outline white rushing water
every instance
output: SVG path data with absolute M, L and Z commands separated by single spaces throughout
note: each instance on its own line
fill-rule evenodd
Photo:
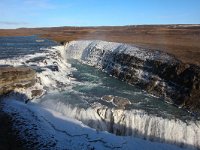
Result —
M 149 113 L 141 109 L 129 109 L 125 110 L 121 108 L 114 107 L 110 107 L 97 101 L 90 103 L 86 100 L 88 95 L 84 95 L 76 94 L 77 98 L 87 103 L 87 107 L 76 104 L 65 102 L 69 100 L 64 96 L 63 96 L 61 91 L 71 91 L 75 93 L 79 93 L 73 89 L 74 86 L 83 84 L 74 77 L 72 76 L 72 72 L 77 70 L 66 59 L 72 58 L 76 59 L 88 65 L 99 68 L 102 66 L 101 62 L 100 52 L 105 54 L 111 52 L 125 53 L 135 55 L 142 59 L 155 59 L 159 57 L 165 58 L 167 60 L 172 59 L 168 56 L 162 55 L 157 56 L 156 54 L 153 56 L 133 46 L 116 43 L 100 41 L 73 41 L 63 46 L 58 46 L 51 49 L 47 49 L 42 53 L 37 53 L 33 55 L 28 55 L 16 58 L 0 59 L 0 64 L 17 66 L 22 65 L 30 66 L 38 71 L 37 74 L 37 84 L 32 88 L 38 89 L 42 89 L 44 94 L 42 98 L 33 99 L 31 103 L 39 103 L 44 109 L 59 112 L 59 115 L 79 120 L 80 121 L 89 126 L 98 130 L 107 131 L 118 135 L 133 136 L 148 140 L 172 144 L 175 144 L 182 147 L 192 149 L 196 149 L 200 148 L 200 122 L 191 120 L 184 121 L 178 118 L 166 118 Z M 31 98 L 29 90 L 25 92 L 23 89 L 19 89 L 15 92 L 23 92 Z M 138 74 L 142 79 L 144 73 L 141 69 Z M 57 66 L 56 71 L 49 66 Z M 35 106 L 31 106 L 32 111 L 35 110 Z M 130 145 L 128 143 L 129 148 L 125 147 L 122 149 L 130 149 Z M 15 104 L 9 103 L 13 108 Z M 132 142 L 129 138 L 126 142 Z M 161 150 L 161 146 L 156 148 Z M 51 119 L 49 116 L 45 119 Z M 151 149 L 157 149 L 154 147 L 150 148 Z M 118 143 L 118 139 L 114 144 Z M 116 93 L 109 93 L 113 95 Z M 76 98 L 72 100 L 76 101 Z M 66 128 L 62 130 L 67 130 Z M 89 86 L 88 82 L 87 86 Z M 17 105 L 21 105 L 17 103 Z
M 158 117 L 148 114 L 141 110 L 135 110 L 127 111 L 120 109 L 110 109 L 107 107 L 100 104 L 95 104 L 90 108 L 85 109 L 76 107 L 69 105 L 67 105 L 61 102 L 55 102 L 50 100 L 45 102 L 42 104 L 49 108 L 57 111 L 71 118 L 74 118 L 81 121 L 85 124 L 96 129 L 100 130 L 107 131 L 120 135 L 130 135 L 150 140 L 155 141 L 163 142 L 173 144 L 190 148 L 193 146 L 197 146 L 198 147 L 200 139 L 199 134 L 200 136 L 199 124 L 191 122 L 187 123 L 180 120 L 170 120 L 166 118 Z
M 176 144 L 182 146 L 188 147 L 192 146 L 196 147 L 200 147 L 200 121 L 192 122 L 184 122 L 178 119 L 171 119 L 153 116 L 154 115 L 149 115 L 143 111 L 139 110 L 133 110 L 127 111 L 119 109 L 110 109 L 105 106 L 99 105 L 94 105 L 92 109 L 90 108 L 87 110 L 79 110 L 70 108 L 62 108 L 63 104 L 57 104 L 56 109 L 68 113 L 67 111 L 71 112 L 69 116 L 74 116 L 74 117 L 95 128 L 101 128 L 99 129 L 110 131 L 117 134 L 130 135 L 135 135 L 144 138 L 159 141 Z M 80 60 L 89 65 L 94 66 L 101 68 L 102 66 L 103 59 L 109 59 L 104 55 L 111 52 L 123 53 L 133 55 L 141 59 L 162 59 L 166 61 L 171 60 L 170 56 L 166 55 L 152 55 L 137 48 L 138 47 L 131 46 L 124 44 L 108 42 L 100 41 L 72 41 L 65 46 L 67 56 Z M 144 74 L 141 70 L 139 74 Z M 92 111 L 96 112 L 91 113 Z M 109 62 L 108 60 L 105 62 Z M 83 115 L 76 115 L 81 114 Z

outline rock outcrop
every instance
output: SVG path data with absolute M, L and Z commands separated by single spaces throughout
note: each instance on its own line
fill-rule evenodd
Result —
M 100 41 L 73 41 L 65 45 L 67 55 L 69 58 L 73 58 L 78 59 L 87 64 L 96 67 L 121 80 L 125 81 L 130 84 L 137 85 L 148 92 L 157 96 L 161 97 L 165 100 L 178 106 L 186 108 L 191 111 L 196 112 L 200 112 L 200 67 L 193 65 L 185 64 L 178 60 L 174 57 L 168 54 L 155 50 L 151 50 L 131 45 L 116 43 Z
M 102 68 L 106 70 L 110 74 L 114 76 L 131 84 L 135 84 L 146 90 L 148 92 L 157 96 L 162 97 L 167 101 L 171 102 L 180 107 L 186 108 L 194 112 L 200 110 L 200 67 L 194 65 L 184 64 L 176 59 L 169 61 L 158 60 L 154 59 L 150 59 L 142 60 L 137 57 L 126 54 L 120 53 L 116 53 L 113 55 L 107 57 L 113 58 L 111 62 L 107 63 L 103 63 Z M 140 74 L 142 77 L 141 79 Z
M 114 105 L 118 108 L 124 109 L 127 105 L 131 104 L 130 100 L 126 98 L 116 96 L 110 95 L 106 95 L 102 97 L 101 100 L 111 103 L 113 103 L 113 105 Z
M 10 92 L 15 90 L 16 89 L 23 88 L 25 89 L 30 87 L 34 85 L 36 81 L 36 75 L 35 71 L 29 68 L 25 67 L 0 67 L 0 95 L 9 93 Z

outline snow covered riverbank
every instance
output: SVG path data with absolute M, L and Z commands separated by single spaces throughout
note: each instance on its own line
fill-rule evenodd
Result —
M 4 99 L 3 104 L 4 105 L 3 110 L 5 112 L 13 118 L 14 129 L 18 131 L 18 133 L 26 145 L 27 149 L 67 149 L 72 150 L 85 149 L 90 150 L 95 149 L 99 150 L 114 149 L 118 149 L 131 150 L 129 149 L 140 150 L 144 149 L 149 150 L 181 150 L 179 147 L 161 143 L 147 141 L 129 136 L 118 136 L 105 132 L 98 131 L 94 129 L 88 127 L 81 122 L 64 116 L 60 113 L 43 107 L 37 104 L 32 103 L 24 104 L 23 102 L 17 101 L 13 99 Z
M 51 149 L 128 149 L 182 149 L 175 146 L 169 145 L 164 143 L 174 144 L 186 148 L 195 148 L 199 147 L 200 135 L 199 121 L 190 120 L 185 122 L 177 118 L 166 118 L 147 113 L 145 110 L 131 110 L 132 106 L 136 105 L 137 100 L 131 100 L 127 105 L 130 109 L 111 107 L 106 101 L 102 102 L 100 98 L 94 96 L 90 98 L 91 92 L 87 95 L 82 91 L 75 90 L 76 85 L 88 87 L 91 86 L 96 87 L 103 84 L 99 79 L 99 83 L 91 83 L 88 81 L 83 83 L 76 78 L 72 72 L 77 70 L 66 58 L 74 58 L 85 63 L 99 68 L 102 64 L 98 64 L 100 57 L 99 52 L 103 52 L 104 50 L 111 51 L 116 48 L 125 48 L 119 43 L 114 43 L 95 41 L 82 41 L 80 42 L 72 42 L 65 46 L 58 46 L 46 49 L 41 52 L 24 56 L 20 56 L 15 58 L 1 59 L 0 64 L 5 65 L 17 66 L 24 65 L 33 68 L 37 73 L 37 82 L 33 89 L 42 90 L 42 97 L 32 97 L 30 94 L 31 89 L 26 90 L 22 89 L 16 89 L 14 94 L 12 94 L 3 100 L 4 110 L 7 114 L 14 118 L 14 126 L 23 140 L 33 140 L 36 145 L 36 149 L 44 148 Z M 159 54 L 151 57 L 151 55 L 144 56 L 139 49 L 133 47 L 125 50 L 142 59 L 153 58 L 158 58 Z M 24 105 L 22 98 L 19 93 L 26 95 L 30 99 L 34 99 Z M 140 71 L 136 72 L 139 78 L 143 78 L 145 73 Z M 162 57 L 169 61 L 172 58 L 164 55 Z M 123 135 L 125 136 L 116 136 L 107 132 Z M 156 102 L 155 109 L 161 109 Z M 98 77 L 89 73 L 90 78 Z M 135 95 L 144 94 L 141 92 L 135 92 Z M 169 105 L 162 102 L 163 107 Z M 150 101 L 148 96 L 144 101 Z M 80 101 L 83 106 L 76 104 Z M 112 87 L 103 86 L 104 89 Z M 31 146 L 27 141 L 27 147 Z M 115 96 L 116 93 L 109 93 Z M 104 74 L 102 78 L 107 78 Z M 123 91 L 127 93 L 131 91 Z M 88 98 L 93 99 L 88 101 Z M 149 140 L 156 142 L 146 141 Z M 133 52 L 137 52 L 135 55 Z M 169 113 L 167 111 L 163 113 Z

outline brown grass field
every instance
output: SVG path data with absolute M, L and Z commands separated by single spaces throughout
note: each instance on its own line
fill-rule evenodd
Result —
M 58 42 L 67 42 L 72 40 L 93 39 L 120 42 L 138 45 L 140 46 L 163 51 L 173 55 L 185 63 L 195 64 L 200 66 L 200 25 L 142 25 L 138 26 L 125 26 L 91 27 L 63 27 L 41 28 L 31 28 L 9 29 L 0 29 L 0 36 L 15 36 L 38 35 L 45 38 L 52 39 Z

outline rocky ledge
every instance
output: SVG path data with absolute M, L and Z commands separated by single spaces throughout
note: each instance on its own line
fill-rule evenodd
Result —
M 36 75 L 35 71 L 27 67 L 0 67 L 0 95 L 9 93 L 10 92 L 14 91 L 18 89 L 26 89 L 33 86 L 35 84 L 36 80 Z

